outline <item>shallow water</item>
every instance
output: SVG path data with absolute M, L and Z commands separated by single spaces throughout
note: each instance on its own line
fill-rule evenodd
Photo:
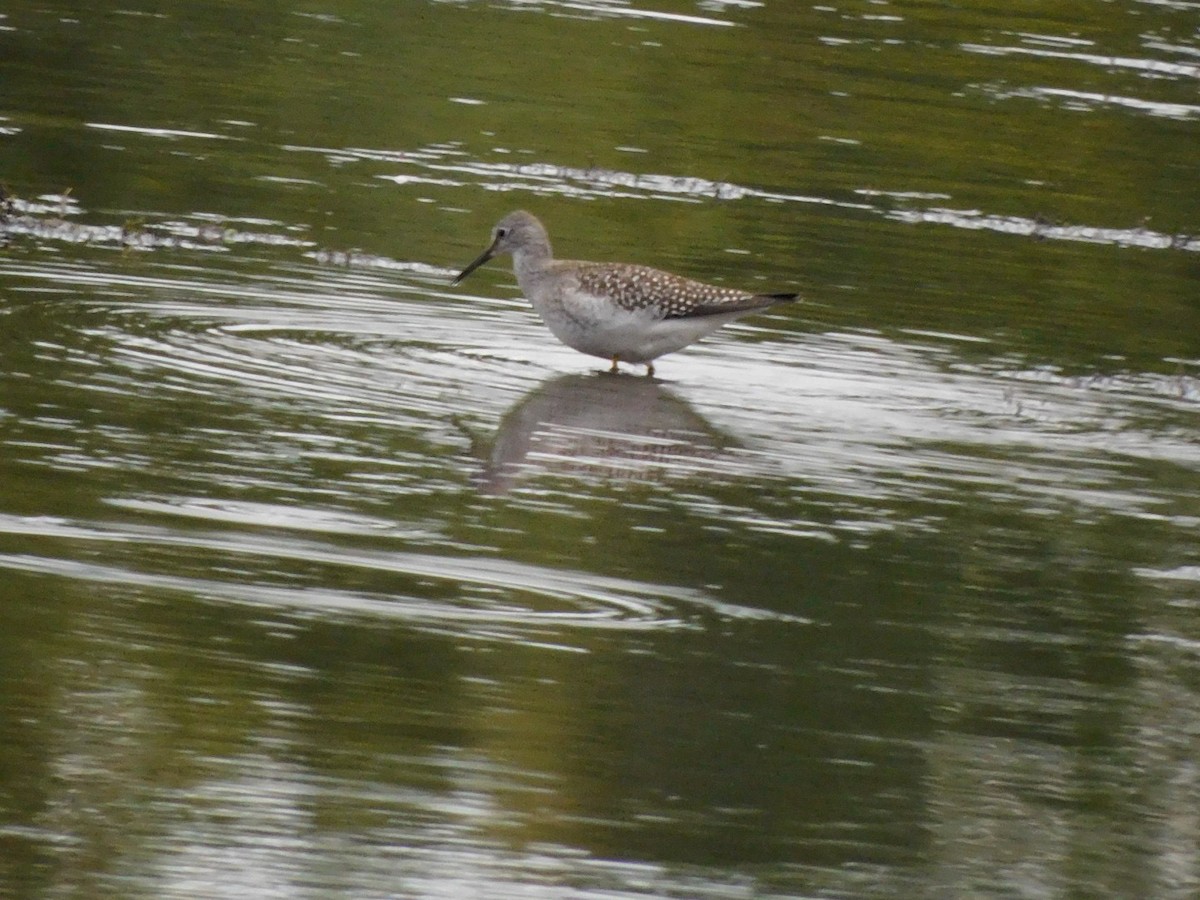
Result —
M 1124 2 L 1026 12 L 902 3 L 512 2 L 295 9 L 12 5 L 0 16 L 0 174 L 9 191 L 0 239 L 0 895 L 62 897 L 1193 897 L 1200 888 L 1200 479 L 1200 205 L 1198 197 L 1200 6 L 1182 2 Z M 521 205 L 544 218 L 561 256 L 645 262 L 723 284 L 803 292 L 804 303 L 741 322 L 658 364 L 658 378 L 611 374 L 548 336 L 499 262 L 450 287 L 501 214 Z

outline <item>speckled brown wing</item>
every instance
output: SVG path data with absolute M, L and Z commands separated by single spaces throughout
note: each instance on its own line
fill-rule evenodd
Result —
M 580 267 L 576 272 L 580 288 L 590 294 L 608 298 L 617 306 L 628 311 L 651 309 L 664 319 L 685 318 L 751 311 L 796 298 L 796 294 L 779 294 L 757 295 L 745 291 L 706 284 L 650 267 L 624 264 L 591 264 Z
M 732 313 L 747 313 L 768 308 L 780 303 L 795 301 L 800 294 L 791 293 L 753 294 L 738 292 L 739 296 L 732 299 L 723 299 L 712 302 L 700 302 L 684 312 L 666 316 L 666 318 L 694 318 Z

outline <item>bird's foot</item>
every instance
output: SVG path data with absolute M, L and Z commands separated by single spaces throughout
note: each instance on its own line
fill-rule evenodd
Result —
M 655 374 L 655 369 L 653 363 L 646 363 L 646 377 L 653 377 Z

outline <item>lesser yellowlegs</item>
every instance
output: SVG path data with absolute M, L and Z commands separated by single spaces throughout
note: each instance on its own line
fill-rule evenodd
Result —
M 559 341 L 581 352 L 611 360 L 613 373 L 621 362 L 646 364 L 648 376 L 654 373 L 653 361 L 663 355 L 675 352 L 739 317 L 797 298 L 797 293 L 755 293 L 710 285 L 645 266 L 553 259 L 548 233 L 538 219 L 527 211 L 512 211 L 493 228 L 491 245 L 456 277 L 455 285 L 496 255 L 511 253 L 518 286 Z

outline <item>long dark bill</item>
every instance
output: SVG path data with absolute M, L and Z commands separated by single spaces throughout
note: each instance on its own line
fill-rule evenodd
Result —
M 472 272 L 487 262 L 493 257 L 496 244 L 495 240 L 483 253 L 466 267 L 454 280 L 452 284 L 457 285 L 470 275 Z

